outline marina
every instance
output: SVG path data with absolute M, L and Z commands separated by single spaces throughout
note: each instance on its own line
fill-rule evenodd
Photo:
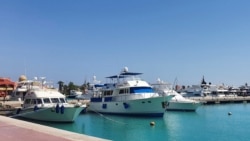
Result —
M 96 111 L 94 112 L 88 112 L 80 113 L 75 119 L 73 123 L 60 123 L 40 121 L 28 119 L 21 119 L 11 114 L 23 105 L 23 101 L 18 100 L 14 101 L 8 100 L 0 101 L 0 114 L 1 122 L 3 122 L 1 130 L 5 135 L 1 138 L 7 138 L 12 140 L 16 140 L 21 137 L 25 138 L 25 140 L 29 141 L 29 137 L 24 135 L 24 132 L 29 132 L 35 135 L 43 141 L 46 134 L 46 139 L 59 140 L 117 140 L 121 141 L 134 140 L 139 137 L 142 141 L 163 139 L 168 140 L 200 140 L 203 138 L 207 138 L 215 140 L 223 140 L 227 138 L 227 136 L 219 135 L 213 133 L 222 131 L 231 133 L 230 137 L 232 140 L 236 140 L 236 135 L 241 134 L 242 135 L 241 140 L 243 140 L 249 136 L 240 133 L 244 131 L 241 130 L 238 124 L 232 124 L 238 121 L 240 115 L 241 115 L 239 124 L 244 125 L 249 125 L 247 118 L 250 114 L 247 113 L 250 109 L 250 96 L 233 96 L 229 95 L 227 96 L 223 96 L 185 97 L 185 99 L 197 101 L 201 103 L 201 105 L 190 112 L 180 112 L 180 110 L 174 111 L 165 111 L 162 117 L 150 117 L 142 116 L 138 117 L 104 114 Z M 206 128 L 206 132 L 215 135 L 212 137 L 208 137 L 207 134 L 200 134 L 194 137 L 189 135 L 193 132 L 198 132 L 199 128 Z M 91 100 L 67 99 L 68 103 L 74 104 L 79 103 L 85 104 L 89 106 Z M 16 131 L 20 133 L 14 136 L 10 135 L 10 132 Z M 232 126 L 235 128 L 239 128 L 239 132 L 238 130 L 231 131 Z M 223 125 L 222 127 L 217 129 L 216 125 Z M 207 125 L 208 121 L 212 123 L 211 125 Z M 189 110 L 181 110 L 182 111 L 191 111 Z M 124 136 L 121 140 L 120 136 Z M 30 127 L 28 123 L 32 124 Z M 23 127 L 24 124 L 28 126 Z M 226 139 L 230 141 L 231 139 Z
M 142 141 L 161 139 L 174 140 L 184 140 L 182 136 L 194 140 L 199 140 L 204 136 L 208 138 L 205 134 L 199 137 L 193 139 L 185 134 L 176 135 L 174 131 L 178 132 L 185 130 L 195 132 L 195 129 L 187 128 L 183 126 L 189 126 L 199 128 L 205 123 L 211 120 L 209 112 L 216 113 L 214 117 L 225 118 L 224 116 L 235 116 L 239 111 L 249 109 L 250 98 L 247 87 L 236 89 L 232 89 L 228 87 L 223 87 L 223 91 L 211 85 L 206 85 L 203 77 L 202 85 L 195 87 L 199 89 L 187 94 L 179 93 L 170 85 L 162 81 L 158 80 L 156 84 L 151 84 L 137 76 L 142 73 L 129 72 L 125 67 L 120 74 L 106 77 L 113 80 L 108 83 L 96 83 L 85 85 L 84 91 L 75 90 L 71 90 L 68 96 L 63 94 L 58 90 L 48 87 L 43 83 L 44 79 L 27 80 L 25 76 L 21 76 L 12 93 L 9 91 L 0 102 L 0 114 L 5 122 L 1 125 L 7 128 L 1 128 L 5 134 L 4 138 L 8 137 L 12 140 L 15 140 L 21 136 L 24 136 L 22 132 L 30 132 L 37 135 L 43 141 L 45 134 L 49 134 L 45 139 L 60 140 L 117 140 L 121 141 L 136 140 L 139 136 Z M 26 127 L 18 126 L 28 123 L 34 124 L 38 131 Z M 20 133 L 15 136 L 9 136 L 9 128 Z M 225 137 L 216 136 L 222 141 Z M 45 129 L 44 125 L 50 127 L 50 129 Z M 227 126 L 224 128 L 219 130 L 228 130 Z M 16 123 L 13 129 L 13 124 L 8 122 Z M 205 130 L 212 132 L 211 128 Z M 77 95 L 71 92 L 79 92 Z M 219 116 L 220 112 L 225 114 Z M 238 106 L 238 110 L 233 108 Z M 68 133 L 68 136 L 62 136 Z M 120 136 L 124 136 L 121 140 Z M 204 88 L 207 88 L 205 93 Z
M 190 99 L 198 101 L 202 103 L 202 105 L 212 105 L 217 104 L 221 105 L 226 104 L 241 103 L 243 104 L 250 103 L 250 96 L 244 96 L 246 97 L 238 96 L 236 97 L 190 97 L 186 99 Z M 16 110 L 16 109 L 21 107 L 22 102 L 18 101 L 0 101 L 0 115 L 6 116 L 11 115 L 12 115 L 12 112 Z M 74 104 L 79 102 L 80 103 L 84 104 L 89 105 L 89 100 L 83 100 L 71 99 L 66 100 L 70 103 Z
M 250 105 L 246 103 L 241 104 L 224 104 L 204 105 L 200 107 L 194 112 L 166 111 L 163 117 L 133 117 L 127 116 L 105 115 L 101 115 L 97 113 L 92 113 L 80 114 L 75 123 L 67 124 L 61 124 L 45 122 L 33 122 L 39 124 L 44 125 L 77 133 L 115 141 L 141 140 L 141 141 L 164 140 L 188 140 L 197 141 L 222 140 L 233 141 L 238 140 L 243 141 L 247 141 L 250 136 L 247 131 L 250 127 Z M 149 125 L 151 122 L 155 122 L 154 126 Z M 230 111 L 231 115 L 228 114 Z

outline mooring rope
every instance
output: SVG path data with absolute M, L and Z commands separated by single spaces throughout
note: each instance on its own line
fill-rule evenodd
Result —
M 128 123 L 121 122 L 108 117 L 100 113 L 95 110 L 91 109 L 93 110 L 90 110 L 94 112 L 105 119 L 115 122 L 121 124 L 126 125 Z

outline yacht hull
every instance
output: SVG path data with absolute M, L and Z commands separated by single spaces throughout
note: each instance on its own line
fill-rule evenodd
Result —
M 175 101 L 172 101 L 168 102 L 166 110 L 171 111 L 196 111 L 196 109 L 202 104 L 199 102 L 189 102 Z
M 44 121 L 55 122 L 74 122 L 75 120 L 78 116 L 86 107 L 66 107 L 62 110 L 63 109 L 57 109 L 54 107 L 43 107 L 35 110 L 35 108 L 18 109 L 16 112 L 16 113 L 15 117 L 19 117 L 34 120 Z
M 90 102 L 88 109 L 88 111 L 97 112 L 97 113 L 112 114 L 124 115 L 141 116 L 147 116 L 160 117 L 164 115 L 165 109 L 166 99 L 165 99 L 162 97 L 150 97 L 152 98 L 139 99 L 124 101 L 119 101 L 99 102 Z

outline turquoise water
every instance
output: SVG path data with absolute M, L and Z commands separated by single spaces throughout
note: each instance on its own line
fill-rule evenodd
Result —
M 160 118 L 125 117 L 120 116 L 102 115 L 94 113 L 85 113 L 80 115 L 74 123 L 68 123 L 62 124 L 56 123 L 46 123 L 42 122 L 42 124 L 54 127 L 79 133 L 98 137 L 112 140 L 117 141 L 140 141 L 138 140 L 145 141 L 159 140 L 170 141 L 232 141 L 245 141 L 250 140 L 250 104 L 222 104 L 218 105 L 205 105 L 198 108 L 196 112 L 177 112 L 169 111 L 165 113 L 164 117 Z M 155 121 L 155 126 L 150 126 L 150 122 Z M 232 115 L 228 115 L 228 111 L 232 113 Z

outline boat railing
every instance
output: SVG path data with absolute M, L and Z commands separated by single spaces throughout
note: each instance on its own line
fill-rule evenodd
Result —
M 142 99 L 154 97 L 158 97 L 160 95 L 157 93 L 142 93 L 138 94 L 128 94 L 120 95 L 112 96 L 113 98 L 113 100 L 118 101 L 123 101 L 137 99 Z
M 130 77 L 120 78 L 119 82 L 133 81 L 142 80 L 140 77 L 136 76 L 132 76 Z

